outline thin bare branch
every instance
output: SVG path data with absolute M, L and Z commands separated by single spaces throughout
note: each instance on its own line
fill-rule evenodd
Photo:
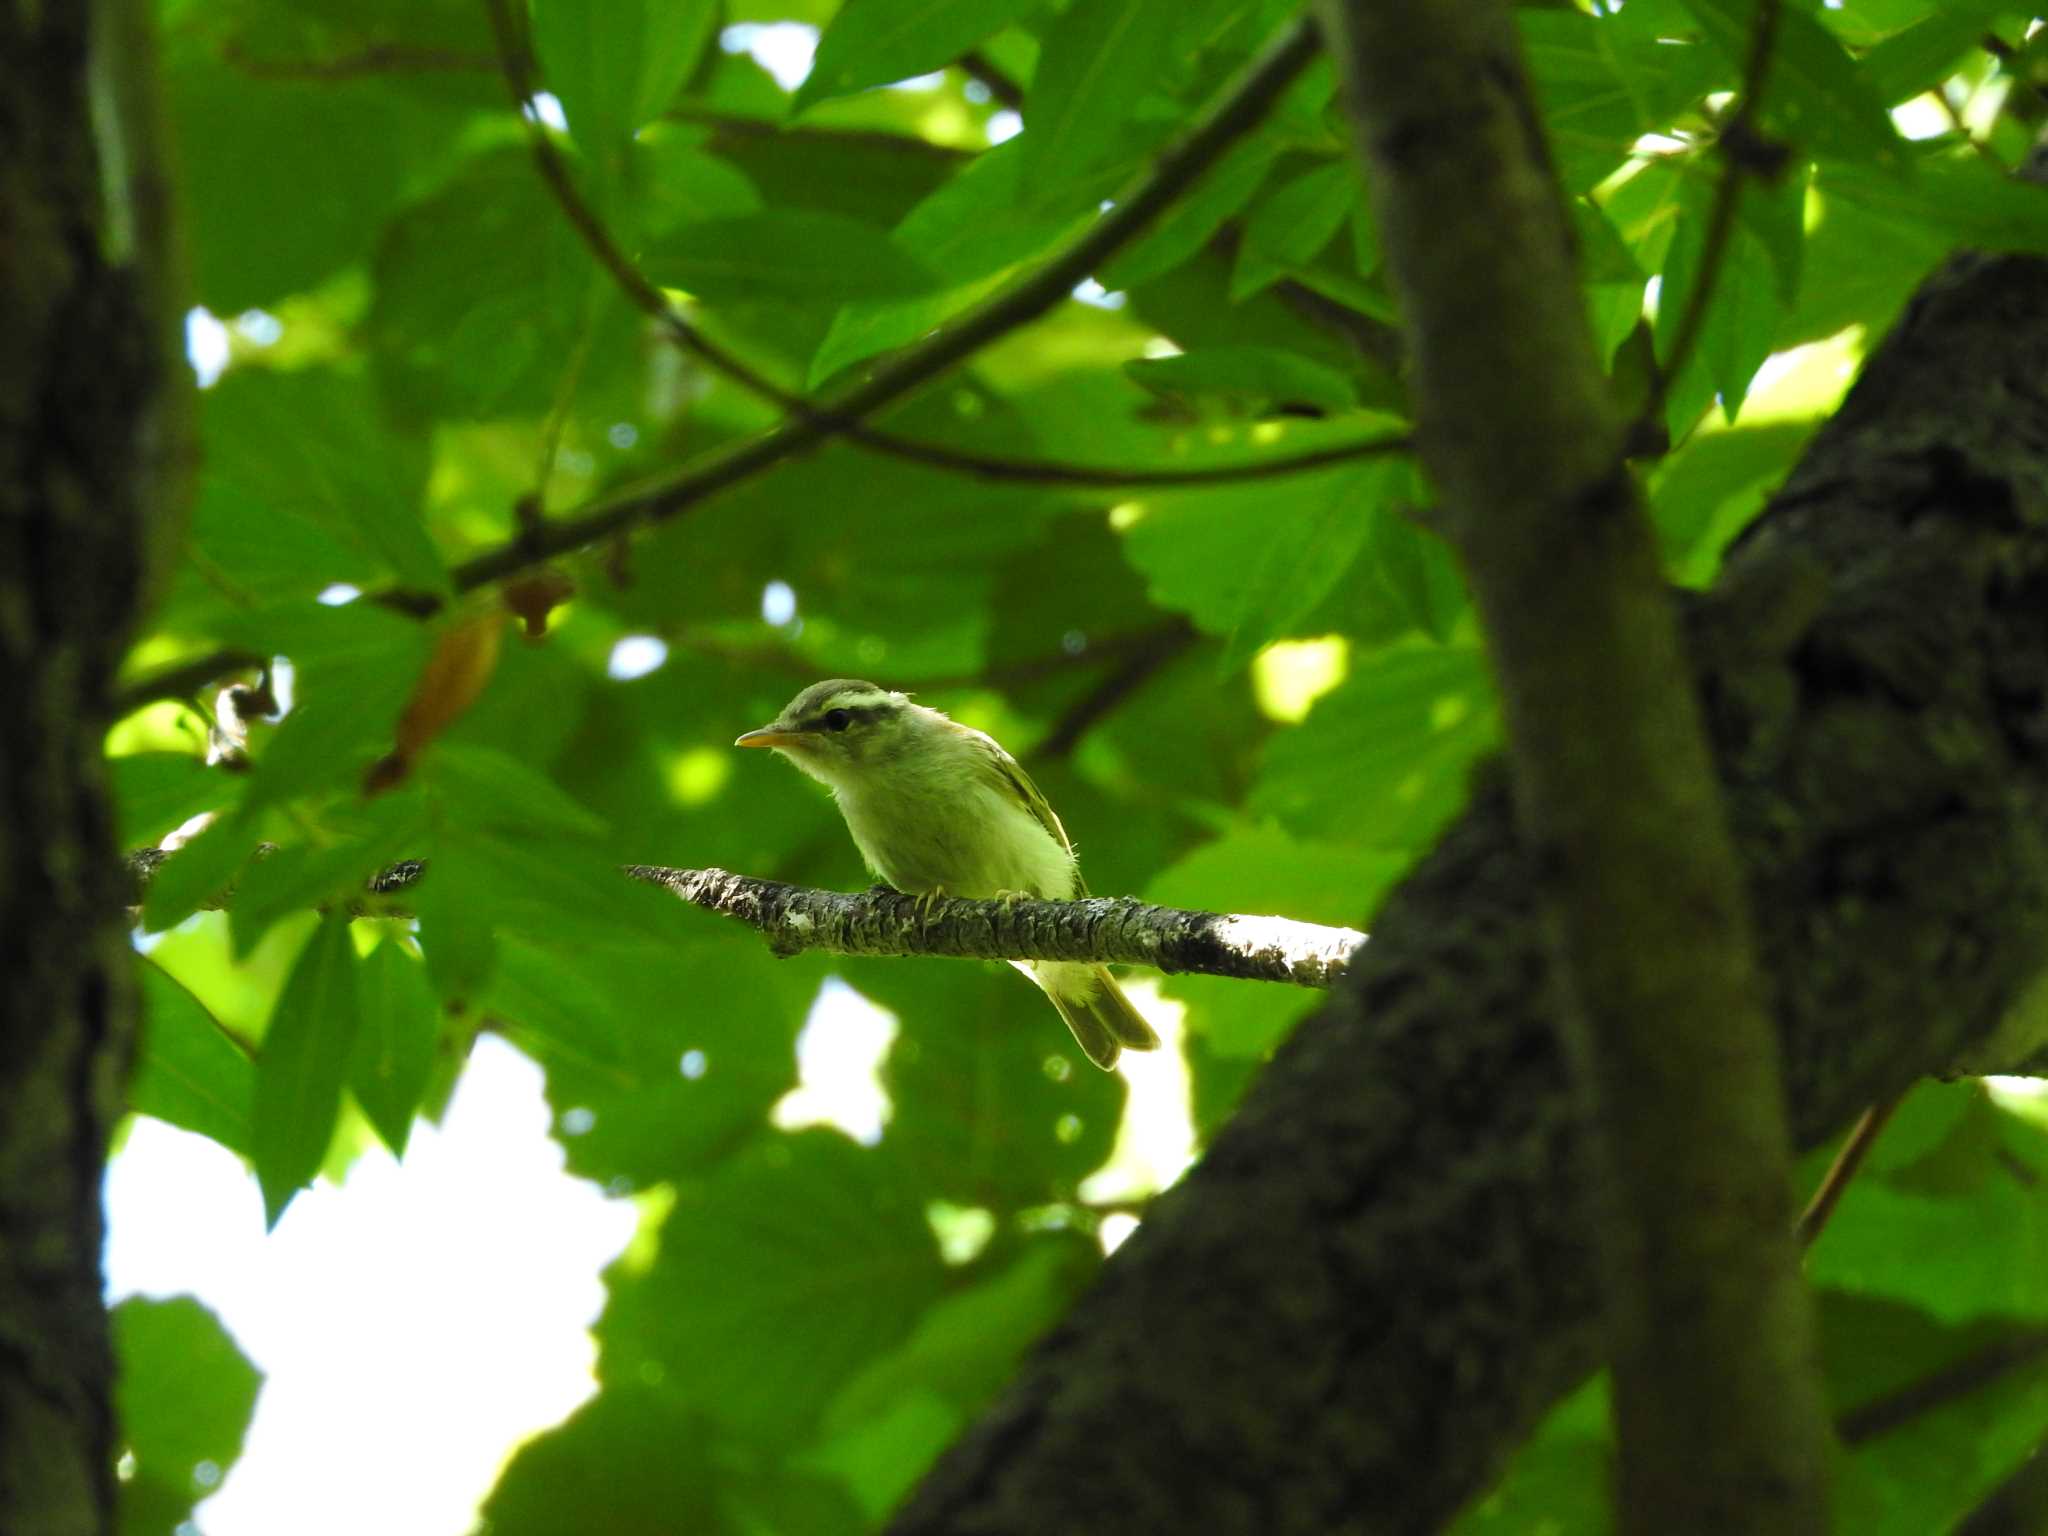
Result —
M 1092 466 L 980 453 L 908 438 L 874 427 L 775 381 L 692 323 L 624 252 L 598 212 L 583 195 L 552 137 L 525 107 L 538 89 L 526 69 L 532 53 L 519 45 L 505 0 L 484 0 L 499 41 L 506 83 L 525 123 L 541 177 L 590 252 L 633 305 L 654 320 L 670 341 L 743 387 L 798 418 L 872 450 L 932 468 L 1006 482 L 1098 486 L 1175 485 L 1219 483 L 1297 473 L 1356 458 L 1406 451 L 1406 436 L 1382 436 L 1300 454 L 1233 465 L 1196 468 Z
M 440 73 L 482 73 L 495 67 L 489 55 L 452 49 L 417 48 L 387 43 L 372 43 L 353 52 L 326 56 L 273 57 L 251 50 L 238 40 L 231 40 L 221 48 L 223 60 L 251 78 L 281 81 L 335 82 L 376 76 Z
M 118 719 L 153 703 L 192 697 L 209 684 L 234 673 L 264 666 L 268 659 L 243 647 L 223 647 L 164 667 L 135 680 L 117 691 L 113 701 L 113 716 Z
M 1797 1241 L 1802 1248 L 1810 1247 L 1824 1228 L 1882 1130 L 1901 1102 L 1893 1097 L 1870 1107 L 1858 1118 L 1798 1221 L 1796 1228 Z
M 450 573 L 456 591 L 468 591 L 640 524 L 675 516 L 704 499 L 817 445 L 941 375 L 996 340 L 1053 308 L 1112 253 L 1133 238 L 1192 184 L 1230 143 L 1254 126 L 1316 55 L 1320 38 L 1306 17 L 1289 27 L 1156 163 L 1137 186 L 1055 257 L 916 346 L 879 365 L 866 379 L 815 406 L 813 414 L 791 419 L 705 456 L 669 475 L 651 480 L 471 559 Z M 1101 484 L 1195 484 L 1220 476 L 1274 473 L 1269 465 L 1254 469 L 1144 471 L 1142 479 L 1098 470 Z M 432 613 L 442 600 L 430 593 L 391 592 L 381 600 L 406 612 Z M 1355 454 L 1398 452 L 1392 443 L 1377 441 L 1353 446 Z
M 1092 728 L 1197 642 L 1199 634 L 1192 625 L 1182 621 L 1156 629 L 1147 643 L 1133 648 L 1125 659 L 1063 713 L 1046 734 L 1025 754 L 1028 762 L 1054 761 L 1068 756 Z
M 1757 126 L 1762 98 L 1776 44 L 1782 0 L 1758 0 L 1738 99 L 1718 137 L 1724 164 L 1704 233 L 1699 266 L 1669 350 L 1662 360 L 1641 416 L 1646 425 L 1660 420 L 1671 389 L 1697 347 L 1734 231 L 1744 183 L 1750 177 L 1782 163 L 1782 151 L 1764 139 Z

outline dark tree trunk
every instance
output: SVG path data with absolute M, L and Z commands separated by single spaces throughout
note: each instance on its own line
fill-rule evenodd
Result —
M 897 1536 L 1431 1532 L 1489 1483 L 1541 1413 L 1599 1363 L 1600 1343 L 1584 1127 L 1559 1049 L 1527 862 L 1498 776 L 1478 785 L 1471 809 L 1385 907 L 1347 985 L 1285 1045 L 1187 1183 L 1168 1194 L 997 1405 L 945 1458 L 890 1527 Z M 1782 1036 L 1796 1139 L 1811 1147 L 1868 1103 L 1965 1060 L 1982 1071 L 2018 1067 L 2039 1042 L 2002 1038 L 1998 1025 L 2043 962 L 2048 919 L 2048 316 L 2048 260 L 1961 256 L 1933 278 L 1690 618 L 1690 644 L 1747 875 Z
M 112 1363 L 102 1300 L 100 1191 L 104 1154 L 131 1032 L 130 965 L 121 906 L 123 889 L 100 757 L 111 679 L 132 625 L 144 563 L 143 510 L 159 468 L 146 450 L 163 384 L 158 316 L 150 314 L 136 253 L 154 219 L 138 216 L 127 184 L 107 186 L 96 135 L 119 131 L 104 109 L 97 124 L 88 104 L 89 8 L 75 1 L 0 0 L 0 494 L 0 885 L 0 1312 L 0 1531 L 56 1536 L 113 1529 Z

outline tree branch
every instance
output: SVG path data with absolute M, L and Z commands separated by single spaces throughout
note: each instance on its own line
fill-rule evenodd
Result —
M 190 698 L 211 683 L 232 673 L 265 666 L 268 659 L 252 651 L 238 647 L 223 647 L 167 666 L 132 681 L 118 690 L 113 701 L 113 717 L 118 719 L 155 702 Z
M 1304 453 L 1230 465 L 1195 468 L 1091 466 L 980 453 L 908 438 L 877 428 L 780 384 L 697 328 L 625 254 L 596 210 L 585 199 L 548 131 L 525 108 L 538 89 L 525 67 L 532 54 L 515 38 L 505 0 L 484 0 L 500 47 L 504 79 L 525 125 L 542 180 L 585 245 L 631 303 L 655 321 L 669 341 L 748 390 L 800 419 L 869 449 L 936 469 L 1005 482 L 1113 487 L 1218 484 L 1298 473 L 1345 461 L 1406 451 L 1411 445 L 1406 435 L 1382 436 Z
M 1079 901 L 926 899 L 879 887 L 858 895 L 834 892 L 710 869 L 627 865 L 625 876 L 664 888 L 686 902 L 756 928 L 779 957 L 814 951 L 843 955 L 1070 961 L 1141 965 L 1170 973 L 1187 972 L 1324 989 L 1338 982 L 1368 937 L 1359 931 L 1268 916 L 1225 914 L 1158 906 L 1129 898 L 1086 898 Z M 404 893 L 430 874 L 425 860 L 406 860 L 372 877 L 351 916 L 405 918 Z M 176 852 L 143 848 L 126 856 L 130 906 L 138 906 L 157 873 Z M 203 905 L 215 911 L 232 904 L 232 892 L 222 892 Z
M 358 79 L 380 75 L 442 73 L 481 73 L 494 68 L 489 56 L 452 49 L 417 48 L 388 43 L 371 43 L 351 53 L 323 56 L 267 57 L 250 50 L 238 39 L 230 39 L 221 47 L 222 60 L 255 79 L 328 82 Z
M 1324 14 L 1396 293 L 1408 320 L 1423 459 L 1440 494 L 1439 520 L 1462 557 L 1504 706 L 1516 811 L 1543 868 L 1537 906 L 1563 1003 L 1564 1035 L 1592 1110 L 1620 1460 L 1619 1529 L 1642 1536 L 1823 1536 L 1830 1435 L 1815 1365 L 1814 1327 L 1794 1236 L 1781 1071 L 1743 884 L 1650 522 L 1622 455 L 1623 435 L 1586 317 L 1573 235 L 1505 0 L 1324 0 Z
M 1074 901 L 942 899 L 930 902 L 883 888 L 852 896 L 716 871 L 626 866 L 626 875 L 663 887 L 689 903 L 751 925 L 766 935 L 772 950 L 784 957 L 812 949 L 842 955 L 937 956 L 999 960 L 1052 960 L 1144 965 L 1169 973 L 1187 972 L 1323 989 L 1334 985 L 1367 940 L 1364 933 L 1275 917 L 1212 913 L 1156 906 L 1130 898 L 1085 898 Z
M 821 442 L 906 395 L 1066 298 L 1106 257 L 1136 235 L 1190 186 L 1228 145 L 1256 124 L 1316 54 L 1319 39 L 1311 21 L 1295 23 L 1218 98 L 1129 194 L 1041 268 L 973 308 L 919 345 L 881 364 L 867 379 L 817 404 L 815 415 L 793 419 L 716 451 L 674 473 L 644 483 L 473 558 L 450 572 L 455 591 L 468 591 L 645 522 L 666 519 Z M 1246 465 L 1225 471 L 1147 471 L 1142 479 L 1106 478 L 1099 484 L 1188 484 L 1190 474 L 1266 473 Z M 398 591 L 382 595 L 387 604 L 420 615 L 437 611 L 442 601 L 436 594 Z M 1387 442 L 1353 445 L 1358 453 L 1398 451 Z
M 1717 139 L 1724 163 L 1703 237 L 1699 267 L 1667 356 L 1662 360 L 1640 418 L 1647 426 L 1657 426 L 1672 387 L 1699 343 L 1736 222 L 1744 182 L 1750 174 L 1764 174 L 1783 165 L 1784 151 L 1763 138 L 1758 128 L 1762 98 L 1774 52 L 1782 0 L 1758 0 L 1738 100 Z

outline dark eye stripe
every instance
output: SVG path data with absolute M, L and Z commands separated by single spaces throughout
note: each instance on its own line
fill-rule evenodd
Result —
M 892 706 L 885 704 L 838 706 L 806 722 L 804 728 L 817 731 L 843 731 L 856 724 L 867 724 L 884 715 L 892 712 Z

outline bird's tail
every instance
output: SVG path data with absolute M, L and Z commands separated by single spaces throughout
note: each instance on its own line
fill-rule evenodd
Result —
M 1046 992 L 1087 1057 L 1104 1070 L 1113 1069 L 1122 1049 L 1151 1050 L 1160 1046 L 1160 1038 L 1129 1001 L 1104 966 L 1069 963 L 1042 963 L 1019 966 Z

